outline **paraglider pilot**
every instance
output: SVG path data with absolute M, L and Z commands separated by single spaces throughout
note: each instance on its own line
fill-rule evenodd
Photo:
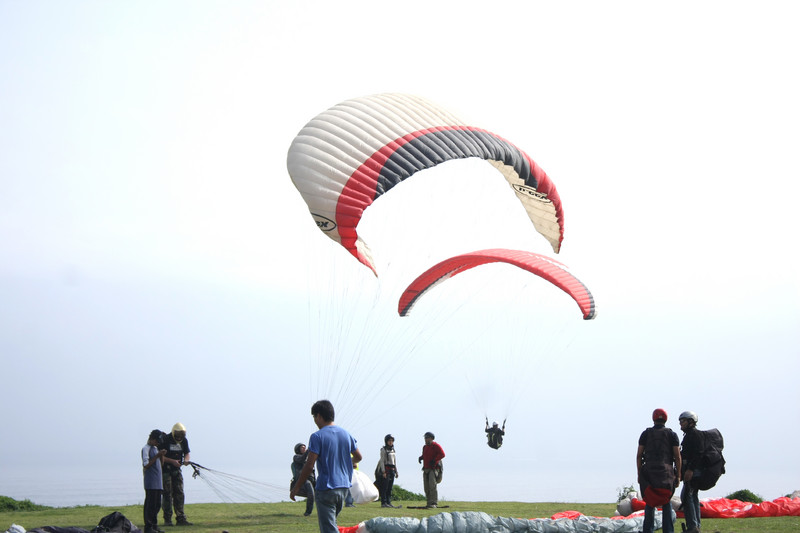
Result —
M 435 440 L 435 435 L 431 432 L 424 433 L 424 440 L 425 444 L 418 460 L 422 464 L 423 478 L 423 483 L 427 504 L 426 508 L 437 508 L 438 504 L 438 489 L 437 485 L 441 482 L 443 469 L 442 464 L 442 460 L 445 456 L 443 449 Z
M 178 526 L 189 526 L 193 525 L 187 518 L 184 512 L 184 504 L 185 498 L 183 477 L 181 471 L 181 467 L 190 463 L 190 450 L 186 433 L 186 427 L 180 423 L 176 423 L 173 427 L 171 432 L 165 435 L 163 440 L 159 445 L 159 449 L 167 450 L 163 460 L 163 482 L 162 505 L 164 525 L 169 526 L 173 525 L 172 519 L 173 509 L 176 516 L 176 522 Z
M 502 446 L 505 426 L 505 420 L 504 420 L 502 428 L 500 428 L 497 422 L 493 422 L 492 428 L 489 427 L 488 418 L 487 416 L 486 421 L 486 426 L 485 431 L 487 434 L 488 443 L 487 441 L 488 446 L 494 449 L 498 449 Z
M 303 469 L 308 458 L 308 451 L 305 443 L 297 443 L 294 448 L 294 453 L 293 460 L 291 465 L 292 477 L 290 488 L 294 486 L 296 481 Z M 316 481 L 316 476 L 313 466 L 311 472 L 306 480 L 298 491 L 298 495 L 306 498 L 306 507 L 304 516 L 310 516 L 313 510 L 315 495 L 314 488 Z

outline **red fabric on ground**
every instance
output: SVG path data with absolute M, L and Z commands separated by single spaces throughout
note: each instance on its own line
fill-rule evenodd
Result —
M 800 516 L 800 498 L 791 499 L 786 497 L 780 497 L 772 501 L 766 501 L 758 504 L 722 498 L 711 500 L 701 500 L 701 518 L 739 518 L 762 517 L 795 516 Z M 645 506 L 645 501 L 634 498 L 631 502 L 633 510 L 643 510 Z M 675 510 L 678 516 L 683 518 L 683 512 Z

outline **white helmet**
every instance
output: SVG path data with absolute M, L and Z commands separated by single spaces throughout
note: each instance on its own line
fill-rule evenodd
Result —
M 679 416 L 679 420 L 684 419 L 688 419 L 693 420 L 695 424 L 698 422 L 698 418 L 697 414 L 691 411 L 683 411 Z

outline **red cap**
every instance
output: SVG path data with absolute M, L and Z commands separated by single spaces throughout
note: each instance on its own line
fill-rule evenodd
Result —
M 653 421 L 656 421 L 661 420 L 666 421 L 667 419 L 667 414 L 665 410 L 660 408 L 653 410 L 653 416 L 652 414 Z

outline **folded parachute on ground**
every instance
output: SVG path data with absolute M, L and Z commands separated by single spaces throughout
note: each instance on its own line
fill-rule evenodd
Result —
M 287 165 L 291 178 L 303 197 L 319 228 L 332 239 L 338 242 L 360 261 L 376 272 L 369 248 L 356 232 L 363 213 L 377 198 L 417 172 L 451 160 L 470 158 L 484 159 L 497 168 L 513 189 L 535 227 L 550 243 L 557 254 L 563 238 L 563 212 L 556 188 L 545 172 L 523 151 L 499 136 L 467 124 L 436 105 L 419 97 L 401 94 L 380 94 L 345 101 L 316 116 L 295 137 L 288 152 Z
M 586 286 L 566 269 L 564 265 L 543 255 L 525 251 L 504 249 L 488 249 L 455 256 L 433 266 L 414 280 L 401 295 L 398 305 L 398 313 L 405 317 L 421 296 L 440 283 L 456 275 L 475 267 L 489 263 L 502 262 L 516 266 L 539 276 L 555 285 L 573 298 L 579 306 L 585 320 L 594 319 L 596 312 L 594 298 Z
M 441 513 L 422 518 L 406 517 L 391 517 L 385 516 L 375 517 L 352 527 L 339 527 L 340 533 L 430 533 L 434 531 L 444 533 L 576 533 L 637 533 L 642 530 L 644 519 L 643 511 L 627 517 L 595 517 L 583 515 L 574 511 L 567 511 L 554 515 L 550 518 L 523 519 L 492 516 L 482 512 L 467 511 L 459 512 Z M 661 518 L 662 513 L 656 513 L 654 522 L 656 530 L 662 528 Z

